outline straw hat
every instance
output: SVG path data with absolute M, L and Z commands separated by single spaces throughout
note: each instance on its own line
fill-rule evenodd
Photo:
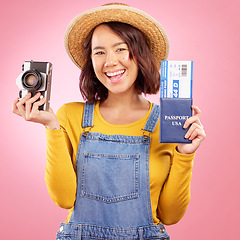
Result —
M 146 13 L 138 9 L 129 6 L 125 4 L 117 3 L 110 3 L 112 4 L 107 4 L 100 7 L 94 8 L 84 12 L 78 15 L 72 20 L 67 28 L 65 35 L 65 47 L 68 54 L 73 62 L 81 69 L 84 63 L 83 56 L 83 44 L 86 38 L 93 28 L 102 23 L 112 21 L 125 23 L 129 24 L 138 29 L 142 32 L 146 39 L 150 49 L 160 69 L 161 64 L 161 60 L 166 60 L 168 56 L 169 48 L 169 43 L 168 38 L 162 26 L 152 17 Z

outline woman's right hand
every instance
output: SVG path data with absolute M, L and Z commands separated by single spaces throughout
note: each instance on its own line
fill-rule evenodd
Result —
M 37 101 L 39 98 L 41 94 L 37 93 L 35 96 L 31 97 L 31 93 L 28 93 L 25 97 L 20 100 L 16 99 L 13 103 L 13 105 L 12 112 L 22 117 L 27 121 L 43 124 L 46 128 L 53 129 L 60 129 L 60 125 L 58 121 L 56 116 L 51 108 L 47 111 L 38 110 L 40 109 L 38 108 L 46 102 L 46 98 L 45 97 L 38 101 Z

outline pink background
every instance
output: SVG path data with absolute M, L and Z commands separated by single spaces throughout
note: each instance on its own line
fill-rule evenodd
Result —
M 200 107 L 202 111 L 201 118 L 208 136 L 196 154 L 193 173 L 192 186 L 192 198 L 188 209 L 183 219 L 178 224 L 166 227 L 173 240 L 183 240 L 237 239 L 239 234 L 240 192 L 239 171 L 240 163 L 238 155 L 239 121 L 239 90 L 240 86 L 239 75 L 239 22 L 239 5 L 237 0 L 204 0 L 200 1 L 184 0 L 161 1 L 157 0 L 135 1 L 126 0 L 125 3 L 143 10 L 155 17 L 164 27 L 170 39 L 170 51 L 169 60 L 194 60 L 194 103 Z M 0 107 L 1 111 L 0 164 L 0 210 L 1 214 L 0 225 L 0 239 L 38 239 L 50 240 L 55 239 L 55 234 L 61 221 L 66 219 L 67 211 L 56 206 L 50 198 L 47 192 L 44 179 L 44 171 L 46 160 L 45 148 L 46 144 L 44 127 L 33 123 L 29 123 L 11 113 L 11 103 L 17 97 L 18 89 L 15 83 L 15 79 L 21 72 L 21 66 L 25 60 L 51 61 L 54 65 L 51 106 L 55 111 L 65 102 L 81 100 L 78 88 L 79 69 L 73 65 L 65 52 L 63 44 L 63 35 L 68 24 L 73 17 L 84 10 L 101 5 L 108 1 L 93 0 L 84 2 L 73 0 L 44 0 L 40 1 L 24 0 L 20 1 L 6 0 L 1 0 L 0 11 L 1 40 L 0 48 L 1 68 Z M 149 98 L 158 104 L 159 95 Z

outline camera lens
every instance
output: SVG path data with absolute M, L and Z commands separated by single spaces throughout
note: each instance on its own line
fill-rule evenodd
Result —
M 26 77 L 25 83 L 29 86 L 35 86 L 38 80 L 37 80 L 36 76 L 32 75 L 30 75 Z
M 26 88 L 28 90 L 34 91 L 38 89 L 41 86 L 42 82 L 41 74 L 36 70 L 29 70 L 25 72 L 22 77 L 22 83 L 25 89 Z

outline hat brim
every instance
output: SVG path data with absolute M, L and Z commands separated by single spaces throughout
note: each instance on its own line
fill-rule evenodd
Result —
M 168 38 L 165 31 L 161 25 L 151 16 L 140 10 L 126 5 L 106 5 L 100 7 L 94 8 L 84 12 L 76 16 L 69 24 L 65 33 L 65 47 L 68 54 L 73 62 L 81 69 L 84 63 L 83 56 L 83 48 L 84 42 L 91 30 L 100 24 L 106 22 L 120 22 L 129 24 L 138 29 L 142 32 L 145 37 L 151 52 L 157 63 L 160 69 L 161 64 L 161 60 L 166 60 L 168 56 L 169 50 L 169 43 Z

